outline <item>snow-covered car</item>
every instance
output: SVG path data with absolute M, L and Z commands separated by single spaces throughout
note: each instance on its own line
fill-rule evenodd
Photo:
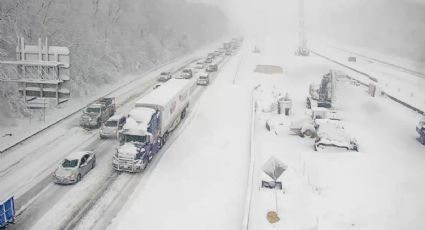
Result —
M 334 124 L 327 124 L 325 123 L 320 125 L 316 132 L 316 139 L 314 145 L 314 150 L 319 151 L 324 150 L 328 148 L 340 148 L 344 149 L 348 151 L 358 151 L 358 146 L 357 141 L 347 134 L 346 129 L 336 127 Z
M 191 69 L 187 68 L 183 70 L 182 71 L 178 77 L 176 78 L 183 79 L 188 79 L 192 78 L 193 74 Z
M 200 70 L 205 68 L 205 63 L 201 62 L 197 62 L 195 66 L 195 70 L 196 69 Z
M 218 70 L 218 68 L 217 64 L 211 64 L 207 66 L 206 71 L 209 72 L 214 72 Z
M 162 72 L 158 78 L 158 81 L 163 82 L 165 82 L 171 79 L 172 78 L 172 74 L 169 72 Z
M 105 122 L 102 126 L 99 131 L 99 134 L 101 139 L 106 138 L 117 138 L 118 133 L 123 127 L 126 121 L 126 117 L 122 115 L 114 115 Z
M 197 80 L 197 85 L 203 85 L 205 86 L 209 84 L 209 74 L 207 72 L 203 72 L 199 74 L 199 78 Z
M 306 116 L 292 121 L 290 125 L 290 131 L 302 137 L 308 136 L 312 138 L 316 136 L 316 131 L 319 125 L 323 123 L 328 123 L 332 124 L 337 127 L 343 127 L 341 119 L 336 111 L 335 111 L 320 107 L 314 107 L 306 111 Z
M 292 121 L 289 127 L 289 130 L 295 134 L 296 134 L 302 137 L 306 136 L 313 137 L 314 137 L 316 132 L 313 120 L 312 121 L 311 117 L 305 117 Z
M 339 120 L 335 120 L 326 118 L 324 119 L 315 119 L 314 121 L 314 125 L 315 129 L 317 129 L 322 125 L 332 125 L 336 128 L 343 129 L 344 127 L 343 122 Z
M 73 184 L 79 182 L 83 176 L 85 176 L 89 171 L 95 167 L 96 159 L 95 153 L 92 151 L 79 151 L 71 154 L 64 159 L 60 164 L 53 174 L 54 183 L 61 184 Z

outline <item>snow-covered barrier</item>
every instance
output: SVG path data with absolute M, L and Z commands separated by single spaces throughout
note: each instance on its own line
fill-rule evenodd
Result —
M 255 97 L 255 93 L 259 86 L 258 86 L 253 89 L 252 94 L 252 103 L 251 120 L 250 147 L 250 161 L 248 179 L 248 184 L 246 192 L 246 198 L 244 212 L 242 228 L 244 230 L 249 230 L 250 214 L 252 197 L 252 193 L 254 178 L 254 172 L 255 154 L 253 142 L 254 142 L 255 122 L 255 116 L 257 109 L 257 102 Z

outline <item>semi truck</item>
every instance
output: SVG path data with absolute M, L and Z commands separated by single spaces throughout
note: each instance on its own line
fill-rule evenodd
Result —
M 112 165 L 115 170 L 131 172 L 139 172 L 143 171 L 155 155 L 167 141 L 171 133 L 186 116 L 192 94 L 196 86 L 196 79 L 171 79 L 156 90 L 154 90 L 136 102 L 135 107 L 129 112 L 126 123 L 119 134 L 119 145 L 112 160 Z

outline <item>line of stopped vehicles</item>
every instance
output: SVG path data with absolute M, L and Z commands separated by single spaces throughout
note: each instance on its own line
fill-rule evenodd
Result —
M 109 138 L 117 138 L 119 143 L 116 147 L 116 151 L 112 158 L 112 165 L 115 170 L 134 173 L 143 171 L 165 144 L 173 131 L 186 116 L 190 102 L 197 85 L 207 86 L 210 82 L 210 74 L 217 71 L 221 62 L 225 56 L 230 56 L 239 49 L 242 39 L 233 39 L 229 42 L 225 42 L 222 47 L 213 52 L 207 54 L 206 58 L 198 61 L 179 71 L 175 77 L 171 72 L 163 72 L 158 76 L 157 81 L 152 90 L 136 102 L 134 106 L 127 115 L 116 115 L 115 98 L 101 98 L 90 104 L 84 109 L 80 119 L 80 126 L 87 129 L 99 128 L 99 135 L 100 139 Z M 63 160 L 53 174 L 54 182 L 58 184 L 73 184 L 79 182 L 96 164 L 96 154 L 92 151 L 78 151 L 71 154 Z

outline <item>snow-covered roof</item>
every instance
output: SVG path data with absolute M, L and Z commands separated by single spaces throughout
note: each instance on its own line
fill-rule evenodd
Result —
M 132 109 L 129 113 L 129 115 L 123 128 L 125 130 L 126 130 L 128 134 L 131 130 L 131 134 L 138 135 L 148 135 L 147 131 L 148 125 L 152 116 L 155 112 L 155 110 L 150 108 L 142 107 L 138 108 L 136 108 Z
M 78 159 L 78 160 L 82 158 L 82 156 L 89 153 L 91 151 L 75 151 L 77 152 L 72 152 L 71 154 L 66 157 L 66 159 L 71 160 Z
M 315 124 L 320 126 L 325 125 L 332 125 L 336 127 L 337 128 L 342 129 L 344 128 L 343 123 L 342 121 L 329 119 L 315 119 Z
M 319 138 L 320 136 L 321 142 L 326 143 L 331 143 L 336 144 L 342 146 L 346 145 L 350 143 L 352 139 L 345 131 L 344 129 L 340 128 L 336 128 L 334 124 L 326 123 L 320 125 L 317 134 Z
M 97 103 L 93 103 L 89 105 L 88 108 L 101 108 L 102 106 L 102 104 Z
M 203 78 L 207 78 L 209 75 L 210 74 L 205 71 L 202 71 L 199 73 L 199 77 Z
M 119 120 L 124 116 L 120 115 L 115 115 L 111 116 L 108 120 L 113 121 L 118 121 Z
M 160 87 L 153 91 L 136 102 L 136 107 L 140 107 L 144 105 L 145 104 L 154 105 L 158 105 L 162 107 L 166 106 L 172 99 L 177 97 L 180 92 L 190 84 L 193 80 L 191 79 L 171 79 L 165 83 Z

